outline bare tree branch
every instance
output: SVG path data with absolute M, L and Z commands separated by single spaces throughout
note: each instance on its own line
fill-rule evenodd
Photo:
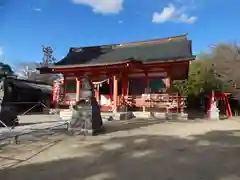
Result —
M 220 44 L 214 47 L 212 50 L 213 64 L 216 76 L 218 78 L 222 81 L 228 84 L 231 91 L 236 99 L 240 100 L 240 51 L 240 47 L 235 43 L 231 44 Z
M 18 69 L 17 74 L 19 77 L 20 78 L 21 78 L 34 81 L 38 81 L 45 82 L 51 84 L 58 78 L 59 78 L 59 75 L 51 74 L 40 74 L 38 70 L 35 69 L 41 65 L 37 63 L 24 63 L 26 64 L 21 64 Z

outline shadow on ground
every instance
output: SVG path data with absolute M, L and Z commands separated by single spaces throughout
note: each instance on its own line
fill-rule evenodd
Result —
M 128 131 L 133 129 L 137 129 L 143 127 L 152 126 L 150 125 L 160 124 L 166 122 L 165 120 L 151 119 L 144 119 L 134 118 L 134 119 L 123 121 L 115 121 L 109 122 L 104 125 L 105 127 L 105 132 L 102 133 L 104 134 L 111 133 L 121 131 Z
M 240 173 L 239 169 L 240 163 L 240 131 L 213 131 L 202 135 L 194 136 L 186 139 L 173 136 L 162 136 L 143 135 L 120 137 L 114 137 L 104 141 L 98 141 L 94 143 L 87 143 L 82 141 L 78 141 L 79 145 L 83 143 L 86 146 L 74 146 L 73 152 L 80 155 L 77 157 L 48 162 L 28 165 L 24 165 L 7 169 L 0 170 L 0 179 L 9 180 L 50 180 L 54 179 L 63 180 L 74 180 L 78 179 L 85 180 L 126 180 L 130 179 L 145 180 L 219 180 L 236 180 L 240 179 Z M 85 155 L 81 156 L 81 152 L 89 152 Z
M 203 119 L 206 118 L 206 112 L 205 112 L 202 110 L 196 109 L 198 110 L 194 109 L 187 109 L 188 117 L 189 120 Z

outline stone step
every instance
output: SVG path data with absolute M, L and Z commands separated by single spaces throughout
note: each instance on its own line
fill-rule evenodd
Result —
M 158 119 L 167 120 L 188 120 L 188 114 L 186 113 L 173 113 L 157 112 L 133 112 L 133 115 L 137 118 L 149 118 L 153 117 Z
M 112 121 L 113 119 L 113 113 L 109 112 L 101 112 L 101 116 L 103 120 L 108 121 Z
M 120 113 L 122 112 L 114 113 L 102 112 L 101 115 L 104 122 L 108 121 L 117 120 L 125 120 L 130 119 L 134 117 L 139 118 L 149 118 L 154 117 L 158 119 L 169 120 L 187 120 L 188 118 L 188 114 L 184 113 L 173 113 L 155 112 L 126 112 Z M 64 120 L 70 120 L 72 116 L 72 110 L 68 109 L 66 110 L 61 110 L 59 114 L 61 119 Z
M 112 114 L 114 115 L 112 116 L 113 118 L 113 120 L 128 120 L 133 118 L 134 116 L 132 112 L 117 112 Z
M 70 120 L 72 116 L 72 110 L 68 109 L 66 110 L 60 110 L 60 111 L 59 115 L 62 120 Z
M 72 117 L 72 110 L 68 109 L 66 110 L 61 110 L 59 114 L 61 119 L 64 120 L 70 120 Z M 108 121 L 112 120 L 112 113 L 101 113 L 102 120 L 104 121 Z
M 167 116 L 166 116 L 168 120 L 188 120 L 188 114 L 186 113 L 167 113 Z
M 133 117 L 134 116 L 137 118 L 150 118 L 151 117 L 151 113 L 149 112 L 143 112 L 137 111 L 139 112 L 131 112 L 133 113 Z

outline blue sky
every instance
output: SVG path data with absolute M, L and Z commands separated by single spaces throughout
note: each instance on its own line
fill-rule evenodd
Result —
M 4 62 L 16 65 L 26 62 L 41 61 L 43 55 L 41 45 L 48 45 L 54 47 L 54 54 L 57 59 L 60 59 L 67 54 L 69 47 L 76 47 L 103 44 L 117 43 L 178 35 L 187 32 L 193 41 L 193 51 L 197 54 L 200 52 L 208 50 L 210 46 L 220 42 L 239 42 L 240 38 L 240 13 L 239 9 L 240 5 L 240 1 L 236 0 L 159 0 L 0 0 L 0 57 Z

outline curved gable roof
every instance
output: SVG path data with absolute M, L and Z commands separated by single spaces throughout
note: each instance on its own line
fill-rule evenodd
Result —
M 65 58 L 55 64 L 56 66 L 73 65 L 81 65 L 108 64 L 119 63 L 128 59 L 133 59 L 139 61 L 143 63 L 160 62 L 164 62 L 170 60 L 182 58 L 189 58 L 193 57 L 192 53 L 192 49 L 191 40 L 189 40 L 184 36 L 178 36 L 170 38 L 172 37 L 162 39 L 146 41 L 137 42 L 121 44 L 108 45 L 87 47 L 77 48 L 70 48 L 69 52 Z

